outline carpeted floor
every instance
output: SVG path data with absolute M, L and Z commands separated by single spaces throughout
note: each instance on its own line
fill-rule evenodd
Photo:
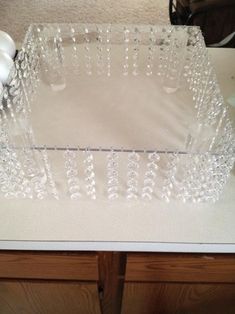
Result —
M 14 0 L 0 0 L 0 29 L 7 32 L 18 42 L 22 41 L 26 30 L 31 23 L 40 22 L 79 22 L 100 23 L 104 22 L 111 23 L 132 23 L 155 24 L 164 24 L 169 23 L 168 18 L 168 0 L 86 0 Z

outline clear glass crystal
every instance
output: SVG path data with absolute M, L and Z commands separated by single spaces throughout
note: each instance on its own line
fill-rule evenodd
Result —
M 105 197 L 109 199 L 121 198 L 150 200 L 156 197 L 169 201 L 173 198 L 193 202 L 216 201 L 222 193 L 234 163 L 234 152 L 235 144 L 233 127 L 220 91 L 212 65 L 199 28 L 178 26 L 59 24 L 35 24 L 30 26 L 7 82 L 0 97 L 0 190 L 2 195 L 8 198 L 34 198 L 43 199 L 51 196 L 56 199 L 64 194 L 69 195 L 71 199 L 78 200 L 84 196 L 93 199 Z

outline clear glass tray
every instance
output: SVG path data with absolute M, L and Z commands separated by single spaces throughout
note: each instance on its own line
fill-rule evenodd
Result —
M 196 27 L 160 26 L 56 24 L 30 25 L 22 48 L 19 52 L 13 69 L 2 95 L 1 116 L 1 136 L 0 185 L 2 193 L 7 197 L 43 198 L 48 197 L 56 198 L 69 196 L 74 199 L 105 197 L 112 199 L 124 197 L 128 199 L 150 199 L 157 197 L 169 201 L 171 197 L 187 201 L 216 201 L 223 189 L 234 161 L 234 138 L 233 131 L 200 30 Z

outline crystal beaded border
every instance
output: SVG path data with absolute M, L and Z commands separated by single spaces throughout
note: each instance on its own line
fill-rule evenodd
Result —
M 0 166 L 0 189 L 5 197 L 42 198 L 50 196 L 58 200 L 60 193 L 53 175 L 54 168 L 53 161 L 49 157 L 47 153 L 65 151 L 65 166 L 69 192 L 72 199 L 79 199 L 85 194 L 92 199 L 98 198 L 96 174 L 96 152 L 105 153 L 106 189 L 108 199 L 115 199 L 123 194 L 129 199 L 151 199 L 156 195 L 167 201 L 173 198 L 191 202 L 204 201 L 216 201 L 222 192 L 234 163 L 234 138 L 232 125 L 227 113 L 220 91 L 201 33 L 198 28 L 190 27 L 123 25 L 36 24 L 31 26 L 27 34 L 22 48 L 15 62 L 15 66 L 11 73 L 8 84 L 1 95 L 0 116 L 1 121 L 0 140 L 1 151 Z M 123 46 L 123 75 L 138 75 L 139 70 L 139 47 L 142 42 L 147 46 L 146 75 L 158 75 L 167 88 L 173 90 L 180 86 L 183 72 L 189 88 L 192 92 L 198 120 L 205 126 L 215 126 L 215 131 L 207 151 L 199 152 L 193 150 L 193 139 L 189 138 L 185 151 L 159 151 L 151 148 L 146 150 L 113 148 L 37 147 L 32 127 L 29 122 L 29 118 L 31 110 L 31 101 L 37 94 L 38 78 L 40 63 L 40 58 L 50 79 L 54 79 L 46 61 L 53 57 L 53 71 L 60 67 L 59 75 L 62 76 L 66 68 L 66 60 L 64 56 L 64 45 L 66 40 L 70 40 L 72 44 L 74 69 L 78 74 L 81 69 L 78 56 L 85 55 L 85 70 L 88 75 L 96 74 L 110 76 L 112 72 L 112 53 L 111 46 L 113 32 L 120 32 L 120 42 Z M 7 133 L 7 127 L 10 118 L 15 125 L 22 118 L 27 122 L 28 129 L 20 138 L 20 147 L 16 147 Z M 83 152 L 84 168 L 79 174 L 81 178 L 77 177 L 78 171 L 76 163 L 72 162 L 77 151 Z M 97 52 L 96 60 L 92 60 L 90 52 L 90 43 L 96 35 Z M 182 55 L 177 52 L 176 47 L 190 54 L 190 58 L 186 62 L 182 69 L 180 59 Z M 121 179 L 120 164 L 120 156 L 125 152 L 125 176 Z M 85 44 L 84 51 L 80 51 L 77 38 L 78 33 L 83 35 Z M 188 33 L 187 42 L 177 34 Z M 85 180 L 84 194 L 80 189 L 81 180 Z M 156 43 L 161 49 L 156 54 Z M 125 181 L 125 186 L 121 188 L 121 180 Z M 143 166 L 143 155 L 147 159 Z M 50 54 L 51 44 L 54 52 Z

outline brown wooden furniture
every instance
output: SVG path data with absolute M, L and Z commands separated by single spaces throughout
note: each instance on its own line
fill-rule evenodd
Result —
M 195 313 L 231 314 L 235 313 L 235 254 L 187 254 L 165 253 L 131 253 L 109 252 L 42 252 L 20 251 L 0 251 L 0 314 L 76 314 L 97 313 L 114 314 L 118 313 L 127 314 L 152 314 Z

